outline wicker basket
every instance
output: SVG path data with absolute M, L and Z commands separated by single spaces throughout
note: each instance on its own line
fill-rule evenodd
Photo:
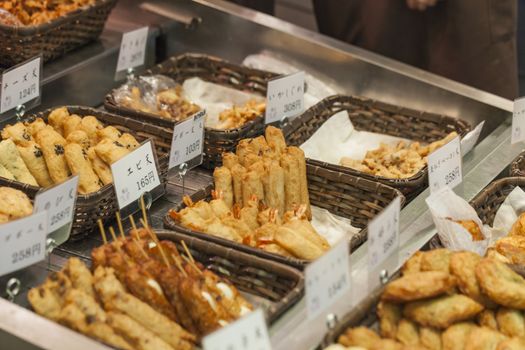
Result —
M 463 137 L 470 129 L 469 124 L 464 121 L 445 116 L 408 109 L 361 97 L 335 95 L 325 99 L 309 109 L 300 116 L 289 123 L 284 129 L 288 144 L 299 146 L 309 139 L 331 116 L 342 111 L 347 111 L 350 119 L 356 130 L 366 131 L 400 137 L 422 142 L 432 142 L 443 138 L 454 130 Z M 401 191 L 409 200 L 413 198 L 427 186 L 427 167 L 422 168 L 418 173 L 408 179 L 394 179 L 367 174 L 348 167 L 326 163 L 308 158 L 307 163 L 342 173 L 359 176 L 391 186 Z
M 366 229 L 368 222 L 399 195 L 403 204 L 405 197 L 398 191 L 385 185 L 350 175 L 338 173 L 318 167 L 307 165 L 307 169 L 310 199 L 312 205 L 326 209 L 333 213 L 350 219 L 353 226 L 362 229 L 359 233 L 355 234 L 350 241 L 350 249 L 354 250 L 366 241 L 367 235 Z M 268 252 L 246 245 L 186 228 L 175 221 L 167 214 L 164 220 L 164 226 L 170 229 L 220 244 L 258 256 L 293 266 L 301 269 L 311 261 L 287 257 Z M 214 186 L 210 185 L 190 196 L 194 202 L 204 199 L 209 200 Z M 184 208 L 185 204 L 181 203 L 173 209 L 178 211 Z
M 30 26 L 15 27 L 0 24 L 0 65 L 8 67 L 24 61 L 42 53 L 44 62 L 58 57 L 97 38 L 102 32 L 106 20 L 118 0 L 98 0 L 94 5 L 72 12 L 45 24 Z
M 173 241 L 180 245 L 180 241 L 184 240 L 194 258 L 208 268 L 231 281 L 239 290 L 272 302 L 264 307 L 267 320 L 270 324 L 276 320 L 302 297 L 304 290 L 304 280 L 301 272 L 291 267 L 244 253 L 207 241 L 176 232 L 159 230 L 157 233 L 159 238 Z M 179 251 L 184 251 L 181 245 Z
M 188 78 L 197 77 L 210 82 L 232 88 L 265 96 L 266 92 L 267 81 L 277 75 L 275 74 L 253 69 L 227 62 L 219 58 L 200 54 L 186 54 L 175 56 L 145 72 L 144 75 L 159 74 L 168 76 L 181 84 Z M 222 164 L 222 153 L 233 151 L 238 142 L 242 139 L 255 137 L 262 134 L 264 129 L 264 116 L 261 116 L 239 128 L 224 131 L 206 128 L 203 151 L 204 153 L 203 166 L 207 168 L 212 169 Z M 105 97 L 104 107 L 109 111 L 172 129 L 175 122 L 157 115 L 147 113 L 120 106 L 116 103 L 112 92 Z
M 525 177 L 525 152 L 521 152 L 511 163 L 509 169 L 510 176 L 516 176 Z
M 159 178 L 163 184 L 167 181 L 169 149 L 171 141 L 171 133 L 167 133 L 164 129 L 154 126 L 145 124 L 139 121 L 111 114 L 104 111 L 86 107 L 72 106 L 66 106 L 70 113 L 82 116 L 92 115 L 102 122 L 106 125 L 112 125 L 123 132 L 128 132 L 134 135 L 139 142 L 149 138 L 153 140 L 157 155 L 159 170 Z M 79 193 L 76 203 L 73 225 L 71 235 L 71 239 L 79 239 L 90 232 L 97 224 L 99 218 L 104 221 L 113 218 L 115 213 L 118 209 L 118 205 L 114 190 L 114 186 L 110 184 L 102 187 L 99 191 L 85 195 Z M 16 181 L 0 177 L 0 186 L 6 186 L 15 188 L 24 192 L 32 199 L 41 188 L 33 186 Z M 47 121 L 47 116 L 54 109 L 49 109 L 34 115 L 29 116 L 24 120 L 29 120 L 40 117 Z

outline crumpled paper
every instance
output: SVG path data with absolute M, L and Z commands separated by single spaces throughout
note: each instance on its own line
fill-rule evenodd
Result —
M 496 213 L 493 225 L 493 240 L 496 240 L 507 235 L 510 231 L 513 225 L 525 210 L 525 192 L 520 187 L 516 187 L 506 198 Z
M 344 238 L 350 240 L 352 236 L 360 232 L 360 229 L 352 226 L 350 219 L 338 216 L 331 213 L 327 210 L 319 207 L 311 206 L 312 214 L 312 219 L 311 223 L 317 232 L 326 239 L 331 246 L 335 245 Z

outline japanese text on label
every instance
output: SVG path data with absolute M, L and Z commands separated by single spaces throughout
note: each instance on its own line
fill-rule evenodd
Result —
M 174 126 L 171 148 L 170 152 L 169 169 L 191 160 L 202 155 L 204 134 L 204 122 L 206 111 L 202 110 L 197 113 L 193 116 L 179 123 Z
M 41 57 L 37 57 L 26 62 L 12 69 L 5 71 L 2 75 L 2 83 L 0 95 L 0 113 L 3 113 L 36 98 L 40 96 Z
M 399 217 L 401 202 L 400 198 L 396 197 L 387 207 L 372 220 L 370 222 L 368 226 L 368 260 L 369 272 L 373 271 L 379 266 L 398 249 L 399 243 Z
M 458 136 L 445 145 L 428 155 L 429 186 L 431 193 L 445 186 L 453 188 L 462 182 L 462 165 L 461 148 L 459 136 Z
M 231 324 L 224 327 L 205 337 L 202 342 L 204 350 L 270 350 L 271 348 L 267 328 L 262 310 L 259 309 L 252 312 Z
M 309 319 L 313 319 L 325 310 L 342 296 L 350 290 L 349 246 L 348 241 L 343 239 L 327 253 L 308 265 L 305 269 L 305 290 L 308 315 Z
M 143 193 L 148 192 L 152 190 L 161 184 L 159 178 L 151 141 L 148 141 L 121 159 L 111 165 L 112 174 L 119 207 L 121 209 L 125 207 L 140 198 Z
M 0 276 L 13 272 L 31 265 L 45 259 L 46 249 L 47 223 L 47 212 L 39 212 L 27 217 L 0 225 Z
M 145 60 L 145 56 L 148 33 L 148 27 L 144 27 L 139 29 L 123 34 L 117 65 L 117 72 L 143 65 Z
M 513 111 L 512 125 L 511 144 L 517 143 L 525 140 L 525 97 L 524 97 L 514 100 Z
M 265 123 L 268 124 L 287 118 L 295 116 L 303 112 L 304 108 L 304 90 L 305 76 L 304 72 L 298 72 L 286 76 L 274 79 L 268 82 L 267 91 L 267 100 L 265 116 Z

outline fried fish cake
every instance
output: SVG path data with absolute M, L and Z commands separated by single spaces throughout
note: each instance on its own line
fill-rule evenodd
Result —
M 409 274 L 422 271 L 421 270 L 421 260 L 424 253 L 421 251 L 417 251 L 406 261 L 401 269 L 401 272 L 403 276 Z
M 380 340 L 376 342 L 373 346 L 369 347 L 369 350 L 423 350 L 425 349 L 418 348 L 414 348 L 414 346 L 404 346 L 401 344 L 393 340 L 389 339 L 380 339 Z
M 62 126 L 63 130 L 63 136 L 66 138 L 72 133 L 78 130 L 79 130 L 80 125 L 82 118 L 78 115 L 74 114 L 66 117 L 63 122 Z
M 29 132 L 26 126 L 21 122 L 11 125 L 7 124 L 1 132 L 2 139 L 10 139 L 17 145 L 26 145 L 28 142 L 33 141 L 32 135 Z
M 104 185 L 110 184 L 113 180 L 112 177 L 112 173 L 110 167 L 97 155 L 94 147 L 90 147 L 87 152 L 88 157 L 91 162 L 93 169 Z
M 7 139 L 0 142 L 0 164 L 4 166 L 15 178 L 18 181 L 34 186 L 38 186 L 38 183 L 29 170 L 21 157 L 19 152 L 14 142 L 10 139 Z
M 395 302 L 405 302 L 425 299 L 443 294 L 455 287 L 457 282 L 455 278 L 448 273 L 440 271 L 427 271 L 425 272 L 419 272 L 406 275 L 390 283 L 386 286 L 382 296 L 383 301 L 384 300 Z
M 441 331 L 437 329 L 426 327 L 420 327 L 419 332 L 420 340 L 420 344 L 430 350 L 441 350 L 442 348 Z
M 39 131 L 47 126 L 47 125 L 43 119 L 41 118 L 36 118 L 34 121 L 30 122 L 25 122 L 24 124 L 26 127 L 28 132 L 34 137 L 38 131 Z
M 86 133 L 84 131 L 80 130 L 76 130 L 68 134 L 67 139 L 66 138 L 67 143 L 75 143 L 79 144 L 79 145 L 83 147 L 81 148 L 87 151 L 90 147 L 90 140 Z
M 447 329 L 442 333 L 442 340 L 443 350 L 464 350 L 468 337 L 472 331 L 478 327 L 474 323 L 468 322 L 461 322 L 453 325 Z
M 521 265 L 525 265 L 525 235 L 516 235 L 504 237 L 496 241 L 493 247 L 498 253 L 506 258 L 506 263 Z
M 106 138 L 99 142 L 94 148 L 97 155 L 101 159 L 107 164 L 110 165 L 123 157 L 129 153 L 130 151 L 117 141 L 113 141 Z
M 489 309 L 485 309 L 478 315 L 477 320 L 480 326 L 484 326 L 495 330 L 498 330 L 498 323 L 496 319 L 496 315 L 494 311 Z
M 402 316 L 402 308 L 400 305 L 384 301 L 380 301 L 377 308 L 377 313 L 379 320 L 379 328 L 381 336 L 392 339 L 396 338 L 398 324 Z
M 499 344 L 496 350 L 521 350 L 525 349 L 525 338 L 521 338 L 515 337 L 514 338 L 508 339 L 501 342 Z
M 515 272 L 504 263 L 491 259 L 485 258 L 479 262 L 475 270 L 477 279 L 482 291 L 498 304 L 511 308 L 515 308 L 521 310 L 525 309 L 525 279 Z
M 498 310 L 496 314 L 496 318 L 499 329 L 500 332 L 507 336 L 512 337 L 521 337 L 525 336 L 525 320 L 522 311 L 519 310 L 506 308 L 503 307 Z
M 92 146 L 96 145 L 99 141 L 100 139 L 97 134 L 98 130 L 104 129 L 102 124 L 96 117 L 92 116 L 86 116 L 84 117 L 83 117 L 79 126 L 81 130 L 83 130 L 88 136 L 91 142 Z
M 419 332 L 419 328 L 417 324 L 407 319 L 404 318 L 399 321 L 397 333 L 396 338 L 401 344 L 408 345 L 417 345 L 420 343 Z
M 483 306 L 470 298 L 461 294 L 439 296 L 433 299 L 413 302 L 406 304 L 403 313 L 405 317 L 415 321 L 420 325 L 442 329 L 446 328 L 455 323 L 471 319 L 483 310 Z
M 63 124 L 67 117 L 69 117 L 69 113 L 67 108 L 65 107 L 61 107 L 53 110 L 48 116 L 48 124 L 52 126 L 53 129 L 61 135 L 63 136 Z
M 465 350 L 496 350 L 499 344 L 507 338 L 502 334 L 489 328 L 483 327 L 477 327 L 471 331 L 467 338 Z
M 466 295 L 489 308 L 495 308 L 497 305 L 493 302 L 485 295 L 483 295 L 479 287 L 475 272 L 475 268 L 482 258 L 478 254 L 467 251 L 463 251 L 459 252 L 454 252 L 450 259 L 450 272 L 457 278 L 459 290 Z
M 98 191 L 101 187 L 99 178 L 94 171 L 86 153 L 79 144 L 74 143 L 70 143 L 65 146 L 65 156 L 69 167 L 72 173 L 79 176 L 78 189 L 79 193 L 86 194 Z
M 351 346 L 361 346 L 366 348 L 370 348 L 380 340 L 380 337 L 373 331 L 366 327 L 362 327 L 350 328 L 348 329 L 338 338 L 338 342 L 343 345 L 348 347 Z
M 520 235 L 525 235 L 525 212 L 519 216 L 519 217 L 513 225 L 509 233 L 508 234 L 509 236 Z
M 33 207 L 30 200 L 26 194 L 18 190 L 8 187 L 0 187 L 0 213 L 7 215 L 9 220 L 15 219 L 31 215 L 33 211 Z
M 444 248 L 440 249 L 436 249 L 424 252 L 422 256 L 420 265 L 421 271 L 441 271 L 449 273 L 450 257 L 451 259 L 452 252 L 447 249 Z
M 134 136 L 128 133 L 124 133 L 118 138 L 118 142 L 131 151 L 138 147 L 140 145 L 139 143 Z

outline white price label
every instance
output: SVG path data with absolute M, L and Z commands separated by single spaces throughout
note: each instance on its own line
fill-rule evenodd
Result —
M 74 208 L 77 196 L 79 176 L 74 176 L 64 182 L 37 194 L 34 201 L 34 212 L 40 212 L 47 211 L 48 215 L 48 228 L 50 233 L 68 224 L 73 220 Z
M 203 338 L 202 343 L 204 350 L 271 350 L 271 346 L 265 321 L 264 315 L 261 309 L 257 309 L 233 323 L 222 328 L 210 334 Z
M 39 212 L 17 220 L 0 225 L 0 276 L 16 271 L 41 261 L 45 259 L 46 249 L 47 223 L 47 213 L 43 212 Z
M 347 240 L 344 239 L 322 256 L 305 267 L 305 294 L 309 320 L 316 317 L 336 301 L 350 290 L 350 278 L 349 245 Z
M 123 34 L 116 71 L 118 72 L 143 65 L 145 60 L 146 47 L 148 35 L 148 27 L 145 27 L 129 32 Z
M 475 128 L 464 136 L 461 140 L 461 146 L 462 156 L 464 156 L 473 149 L 479 138 L 484 125 L 484 121 L 480 122 Z
M 206 111 L 202 110 L 197 113 L 193 116 L 179 123 L 174 126 L 169 163 L 169 169 L 170 169 L 197 157 L 201 155 L 203 151 L 204 127 L 204 122 Z
M 2 73 L 2 83 L 0 95 L 0 113 L 3 113 L 36 98 L 40 96 L 41 59 L 42 57 L 37 57 Z
M 512 128 L 511 141 L 511 145 L 525 140 L 525 97 L 514 100 L 513 109 Z
M 431 193 L 445 186 L 453 188 L 460 184 L 462 181 L 462 163 L 460 139 L 458 135 L 457 137 L 428 155 L 427 159 L 428 161 L 429 183 Z
M 133 202 L 139 199 L 142 194 L 152 190 L 161 184 L 159 178 L 151 141 L 147 141 L 139 147 L 124 157 L 112 164 L 111 167 L 119 208 L 122 209 Z
M 295 116 L 303 112 L 304 108 L 304 93 L 305 75 L 302 71 L 282 77 L 274 79 L 268 82 L 267 93 L 265 119 L 266 124 L 272 123 L 283 119 Z
M 369 272 L 374 271 L 379 266 L 388 258 L 397 251 L 399 244 L 399 217 L 401 206 L 401 201 L 399 197 L 396 197 L 391 203 L 368 224 L 368 268 Z

